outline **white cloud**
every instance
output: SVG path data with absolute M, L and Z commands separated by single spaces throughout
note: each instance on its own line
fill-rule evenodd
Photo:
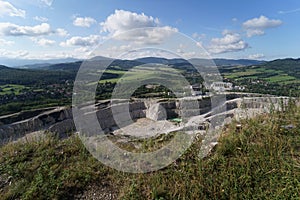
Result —
M 94 19 L 90 17 L 86 17 L 82 18 L 83 17 L 78 17 L 73 21 L 73 25 L 75 26 L 84 27 L 89 27 L 94 24 L 98 22 Z
M 81 47 L 74 49 L 74 52 L 79 53 L 90 53 L 91 51 L 92 50 L 88 47 Z
M 65 37 L 69 35 L 67 31 L 61 28 L 59 28 L 55 30 L 51 29 L 50 25 L 47 23 L 43 23 L 39 25 L 33 26 L 21 26 L 7 22 L 5 23 L 0 23 L 0 35 L 9 36 L 40 36 L 44 35 L 57 34 L 58 36 Z
M 62 37 L 65 37 L 69 35 L 67 31 L 61 28 L 57 28 L 59 29 L 56 29 L 56 34 Z
M 232 22 L 237 22 L 239 20 L 236 18 L 232 18 Z
M 74 57 L 82 59 L 87 59 L 93 57 L 93 51 L 91 50 L 94 50 L 89 47 L 80 47 L 75 49 L 74 49 L 72 57 Z M 94 56 L 96 56 L 95 54 Z
M 218 54 L 230 52 L 235 52 L 244 50 L 248 48 L 249 46 L 246 42 L 242 40 L 242 39 L 238 33 L 234 33 L 226 30 L 227 31 L 223 31 L 223 37 L 221 38 L 214 38 L 211 40 L 211 44 L 208 48 L 209 52 L 214 54 Z
M 133 12 L 121 10 L 115 10 L 115 13 L 108 16 L 105 22 L 99 23 L 102 27 L 104 32 L 108 32 L 114 34 L 118 34 L 118 33 L 138 28 L 150 27 L 154 27 L 159 25 L 159 21 L 158 18 L 154 18 L 151 16 L 146 16 L 143 12 L 142 14 L 138 14 Z
M 0 46 L 2 46 L 11 45 L 15 43 L 14 41 L 9 41 L 2 39 L 0 39 Z
M 241 39 L 239 34 L 235 33 L 236 34 L 232 33 L 225 33 L 224 31 L 223 36 L 225 37 L 219 38 L 213 38 L 212 41 L 213 44 L 223 45 L 227 45 L 239 42 Z
M 177 49 L 176 53 L 180 55 L 181 57 L 186 58 L 190 58 L 188 59 L 195 57 L 196 56 L 196 52 L 192 51 L 190 52 L 186 52 L 183 47 L 181 47 Z
M 195 33 L 192 34 L 192 37 L 197 40 L 201 40 L 205 38 L 206 36 L 206 34 L 199 34 L 195 32 Z
M 125 41 L 131 41 L 138 45 L 152 45 L 161 44 L 165 39 L 169 37 L 176 32 L 178 32 L 178 30 L 169 26 L 163 26 L 165 27 L 145 28 L 135 29 L 131 31 L 125 32 L 121 34 L 115 36 L 114 39 Z
M 243 23 L 243 27 L 246 31 L 247 32 L 247 36 L 250 37 L 257 35 L 262 35 L 264 34 L 266 29 L 270 28 L 274 28 L 279 26 L 283 23 L 282 22 L 281 20 L 270 19 L 262 15 L 258 18 L 254 18 L 246 21 L 246 22 Z
M 140 14 L 128 11 L 120 10 L 115 10 L 115 13 L 107 17 L 107 18 L 104 22 L 100 23 L 103 32 L 107 32 L 111 36 L 118 40 L 131 41 L 137 44 L 160 44 L 164 39 L 168 37 L 172 34 L 178 31 L 177 29 L 169 26 L 159 26 L 160 24 L 159 19 L 151 16 L 148 16 L 143 13 Z
M 265 57 L 264 54 L 252 54 L 254 55 L 249 55 L 248 58 L 251 59 L 258 60 L 256 59 L 261 59 Z
M 43 38 L 39 39 L 35 38 L 31 38 L 32 40 L 33 41 L 40 46 L 51 46 L 55 44 L 56 42 L 53 40 L 51 40 Z
M 26 12 L 24 10 L 20 9 L 18 9 L 15 7 L 10 3 L 9 2 L 0 0 L 0 17 L 4 16 L 8 15 L 6 16 L 16 17 L 20 17 L 25 18 Z
M 181 56 L 186 59 L 195 58 L 197 55 L 197 53 L 193 51 L 191 52 L 184 52 Z
M 196 45 L 201 48 L 203 48 L 203 43 L 201 42 L 197 42 Z
M 56 59 L 70 58 L 74 58 L 85 59 L 80 55 L 82 54 L 76 54 L 75 55 L 74 50 L 70 51 L 58 51 L 56 50 L 52 51 L 46 50 L 48 51 L 31 52 L 29 53 L 31 54 L 26 55 L 25 59 L 37 59 L 41 60 Z
M 39 24 L 41 25 L 31 26 L 21 26 L 7 22 L 5 23 L 0 23 L 0 35 L 11 36 L 34 36 L 47 35 L 51 33 L 52 33 L 51 29 L 49 24 L 45 23 Z
M 235 33 L 236 32 L 226 29 L 222 31 L 222 34 L 225 35 L 234 35 Z
M 76 36 L 69 39 L 65 42 L 60 43 L 60 46 L 66 47 L 75 46 L 87 47 L 91 46 L 95 46 L 99 44 L 99 40 L 102 38 L 98 35 L 91 35 L 87 37 L 84 37 Z
M 196 49 L 193 47 L 189 45 L 181 44 L 179 44 L 177 49 L 176 52 L 177 56 L 181 57 L 185 59 L 198 58 L 202 58 L 207 57 L 207 53 L 204 51 L 202 51 L 203 49 L 202 43 L 200 42 L 196 42 Z M 199 51 L 199 47 L 201 48 Z
M 29 54 L 29 52 L 27 51 L 22 50 L 18 51 L 11 51 L 3 49 L 0 49 L 0 57 L 11 58 L 23 58 Z
M 300 12 L 300 8 L 297 8 L 297 9 L 282 11 L 278 11 L 279 14 L 288 14 L 298 12 Z
M 264 29 L 269 28 L 276 27 L 282 24 L 282 21 L 280 20 L 274 20 L 268 19 L 268 18 L 264 16 L 260 16 L 259 18 L 254 18 L 243 23 L 243 26 L 248 29 Z
M 35 16 L 33 19 L 37 21 L 43 22 L 47 22 L 48 20 L 48 18 L 43 17 L 39 16 Z
M 256 29 L 248 29 L 247 31 L 247 35 L 248 37 L 257 36 L 264 35 L 265 33 L 265 31 L 264 30 Z
M 48 6 L 51 6 L 53 2 L 53 0 L 40 0 L 41 2 Z
M 108 49 L 108 51 L 112 52 L 116 52 L 120 53 L 129 51 L 135 49 L 130 45 L 123 45 L 119 46 L 113 46 Z

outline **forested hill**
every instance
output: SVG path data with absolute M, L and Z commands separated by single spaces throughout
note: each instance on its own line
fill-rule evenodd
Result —
M 300 58 L 296 59 L 289 58 L 287 59 L 280 59 L 268 62 L 265 64 L 263 66 L 269 69 L 278 70 L 280 70 L 288 74 L 288 75 L 296 77 L 298 79 L 300 79 Z
M 49 83 L 56 83 L 60 81 L 71 80 L 75 78 L 76 74 L 82 63 L 81 60 L 77 62 L 56 64 L 37 69 L 22 69 L 12 68 L 0 65 L 0 84 L 35 84 L 40 82 Z M 237 76 L 241 78 L 246 77 L 257 77 L 264 76 L 261 78 L 269 78 L 273 76 L 285 76 L 285 78 L 289 78 L 287 76 L 293 77 L 296 79 L 300 79 L 300 59 L 282 59 L 254 65 L 259 62 L 255 62 L 248 66 L 243 66 L 239 65 L 233 66 L 229 68 L 224 68 L 220 67 L 220 72 L 233 77 L 237 77 Z M 177 63 L 181 64 L 183 60 L 170 60 L 166 59 L 162 60 L 159 58 L 143 58 L 145 59 L 131 60 L 115 60 L 110 64 L 110 68 L 117 70 L 127 70 L 135 66 L 141 65 L 150 61 L 172 63 L 172 64 Z M 181 70 L 182 69 L 189 66 L 183 63 L 183 66 L 180 65 Z M 230 63 L 230 60 L 226 60 L 226 62 L 221 62 L 226 65 Z M 96 61 L 100 63 L 104 63 L 103 62 L 107 63 L 107 61 Z M 244 63 L 245 64 L 249 62 L 246 59 Z M 251 73 L 245 73 L 245 71 L 251 71 Z M 243 71 L 243 73 L 238 73 Z
M 76 74 L 71 72 L 65 71 L 57 71 L 43 70 L 21 69 L 11 68 L 1 65 L 0 68 L 0 84 L 19 84 L 26 85 L 37 84 L 41 82 L 45 84 L 57 83 L 60 82 L 72 79 L 74 79 Z
M 278 95 L 291 96 L 299 96 L 300 82 L 300 59 L 293 59 L 289 58 L 285 59 L 270 61 L 261 65 L 241 66 L 236 66 L 220 68 L 220 72 L 221 72 L 223 76 L 235 85 L 243 86 L 247 89 L 244 91 L 251 92 L 262 93 Z

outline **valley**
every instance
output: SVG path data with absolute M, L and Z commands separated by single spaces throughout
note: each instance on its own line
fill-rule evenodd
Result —
M 23 69 L 9 68 L 4 66 L 0 67 L 0 115 L 9 114 L 16 112 L 38 108 L 56 106 L 71 105 L 73 83 L 77 72 L 82 62 L 78 61 L 73 63 L 67 63 L 55 64 L 37 69 Z M 233 83 L 236 86 L 245 87 L 244 92 L 268 94 L 282 96 L 299 96 L 299 75 L 300 61 L 291 59 L 281 60 L 268 62 L 257 65 L 241 66 L 238 60 L 218 60 L 214 61 L 218 64 L 218 68 L 225 81 Z M 142 73 L 138 72 L 128 72 L 129 69 L 144 64 L 143 62 L 153 62 L 154 58 L 148 58 L 133 61 L 125 60 L 115 60 L 103 74 L 98 84 L 97 89 L 96 99 L 101 100 L 108 99 L 116 83 L 125 73 L 131 77 L 131 80 L 137 80 Z M 203 80 L 200 74 L 194 72 L 189 63 L 181 60 L 166 60 L 157 58 L 154 62 L 159 63 L 169 63 L 168 65 L 180 71 L 191 84 L 202 83 Z M 136 92 L 135 97 L 145 97 L 145 93 L 154 93 L 143 86 Z M 169 92 L 166 88 L 159 87 L 155 92 L 160 96 Z M 199 60 L 199 65 L 205 65 L 209 61 Z M 207 91 L 204 87 L 202 93 Z M 260 63 L 255 60 L 254 64 Z M 247 62 L 251 65 L 251 60 Z M 293 67 L 293 71 L 289 70 Z
M 33 0 L 26 1 L 0 0 L 0 200 L 211 200 L 269 200 L 300 200 L 300 75 L 299 34 L 300 1 L 291 0 L 279 1 L 198 1 L 136 1 L 128 0 L 116 1 L 94 0 L 83 1 Z
M 180 193 L 189 198 L 204 198 L 212 195 L 223 196 L 222 192 L 215 191 L 211 184 L 202 182 L 195 174 L 216 181 L 209 173 L 195 173 L 198 169 L 204 168 L 220 178 L 226 179 L 248 169 L 239 167 L 250 162 L 243 158 L 264 160 L 258 167 L 265 173 L 270 173 L 270 163 L 274 164 L 274 154 L 286 154 L 293 150 L 292 156 L 298 156 L 298 142 L 299 89 L 300 83 L 299 75 L 300 64 L 299 60 L 284 60 L 267 62 L 247 61 L 218 60 L 218 67 L 224 82 L 215 82 L 211 85 L 205 84 L 204 79 L 191 65 L 188 61 L 157 58 L 144 58 L 137 60 L 117 60 L 111 63 L 106 70 L 88 71 L 88 77 L 96 77 L 102 74 L 101 80 L 93 82 L 87 81 L 82 88 L 96 87 L 94 101 L 72 106 L 74 80 L 82 62 L 54 64 L 35 69 L 19 69 L 2 66 L 0 70 L 0 147 L 1 151 L 0 168 L 0 189 L 9 199 L 12 195 L 23 196 L 21 192 L 33 199 L 46 191 L 49 198 L 90 198 L 93 194 L 107 199 L 130 198 L 136 199 L 138 195 L 151 200 L 150 195 L 168 197 L 176 193 L 167 182 L 159 182 L 168 191 L 151 195 L 144 186 L 145 182 L 153 184 L 152 178 L 133 176 L 138 186 L 133 186 L 127 177 L 97 162 L 91 149 L 86 147 L 96 145 L 103 135 L 119 148 L 134 153 L 156 152 L 176 138 L 186 135 L 192 138 L 193 144 L 184 154 L 168 167 L 150 174 L 155 179 L 171 179 L 178 183 L 191 187 L 190 183 L 177 179 L 183 175 L 191 177 L 211 190 L 202 193 L 199 187 L 192 193 L 180 188 Z M 127 91 L 119 90 L 120 99 L 112 99 L 114 88 L 120 83 L 125 88 L 134 85 L 140 85 L 140 80 L 153 77 L 160 80 L 167 78 L 176 92 L 158 84 L 145 84 L 137 88 L 131 95 L 129 100 L 122 99 L 122 91 L 126 95 Z M 127 153 L 120 157 L 129 163 L 141 166 L 140 171 L 147 170 L 150 166 L 148 161 L 127 161 L 129 157 Z M 208 77 L 215 76 L 205 60 L 197 60 L 198 67 L 208 73 Z M 282 156 L 282 162 L 289 162 L 288 168 L 292 169 L 295 161 L 289 157 Z M 32 177 L 32 169 L 40 163 L 44 166 L 45 171 L 39 166 L 39 175 Z M 102 131 L 96 133 L 92 121 L 94 115 L 98 121 Z M 264 184 L 258 172 L 254 171 L 250 175 L 256 177 L 255 184 Z M 78 112 L 86 118 L 87 123 L 76 123 Z M 229 162 L 221 164 L 217 171 L 212 170 L 216 167 L 212 162 L 220 162 L 225 158 Z M 288 149 L 269 148 L 272 142 L 277 145 L 288 145 Z M 290 134 L 291 130 L 296 136 L 284 135 L 289 141 L 285 144 L 281 134 Z M 105 185 L 96 185 L 98 177 L 105 181 Z M 178 81 L 182 75 L 185 79 L 188 87 Z M 225 171 L 227 165 L 233 165 L 235 171 Z M 18 189 L 24 182 L 28 191 Z M 56 167 L 53 178 L 47 173 Z M 257 147 L 266 137 L 268 143 Z M 37 176 L 43 179 L 43 183 L 36 183 Z M 291 179 L 296 180 L 299 175 L 296 171 Z M 246 184 L 251 184 L 247 178 L 240 179 Z M 12 155 L 12 151 L 17 152 L 17 161 Z M 29 184 L 41 184 L 36 189 Z M 286 66 L 293 66 L 293 74 Z M 216 96 L 218 110 L 213 103 Z M 264 158 L 266 152 L 270 153 L 270 157 Z M 124 182 L 124 186 L 117 184 L 120 180 Z M 274 125 L 278 133 L 273 135 Z M 233 184 L 235 180 L 229 180 L 227 184 Z M 245 190 L 251 190 L 250 186 L 244 186 Z M 234 193 L 228 186 L 223 188 Z M 264 134 L 255 129 L 266 130 Z M 185 170 L 194 172 L 186 175 Z M 9 186 L 9 181 L 13 181 L 13 186 Z M 133 193 L 127 189 L 132 186 Z M 250 137 L 247 130 L 252 130 Z M 178 170 L 185 174 L 178 175 Z M 240 65 L 245 62 L 251 65 Z M 74 117 L 74 109 L 78 109 Z M 199 156 L 204 160 L 199 162 Z M 147 64 L 154 62 L 151 67 Z M 168 67 L 161 67 L 162 63 Z M 62 164 L 62 160 L 69 162 Z M 109 154 L 105 160 L 109 160 Z M 99 192 L 92 188 L 98 188 Z M 24 166 L 21 170 L 20 164 Z

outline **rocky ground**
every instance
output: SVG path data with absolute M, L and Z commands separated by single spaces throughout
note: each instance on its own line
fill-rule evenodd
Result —
M 160 134 L 173 132 L 181 129 L 181 127 L 167 120 L 155 121 L 145 118 L 141 118 L 143 119 L 139 119 L 134 123 L 121 129 L 118 129 L 112 133 L 115 135 L 129 135 L 134 137 L 145 138 L 152 137 Z
M 117 199 L 118 195 L 117 191 L 115 189 L 108 186 L 102 185 L 98 184 L 100 185 L 96 185 L 88 186 L 83 192 L 79 192 L 81 193 L 75 195 L 74 198 L 76 200 L 113 200 Z

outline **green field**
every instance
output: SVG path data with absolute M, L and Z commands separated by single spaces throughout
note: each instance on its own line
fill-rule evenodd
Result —
M 273 76 L 269 78 L 264 79 L 267 80 L 271 82 L 283 83 L 283 84 L 287 82 L 288 81 L 292 81 L 296 80 L 296 78 L 288 75 L 287 74 L 283 74 L 281 75 Z
M 239 78 L 247 76 L 248 77 L 252 77 L 257 74 L 258 74 L 262 73 L 256 70 L 239 71 L 236 70 L 231 73 L 226 73 L 224 74 L 226 78 L 239 79 Z
M 22 85 L 12 84 L 7 84 L 5 85 L 0 85 L 0 95 L 14 94 L 16 95 L 20 94 L 20 93 L 23 89 L 28 88 Z
M 258 79 L 263 80 L 267 82 L 274 83 L 282 84 L 293 83 L 298 83 L 298 82 L 297 78 L 284 72 L 285 71 L 271 69 L 267 69 L 262 67 L 233 67 L 230 72 L 222 73 L 225 78 L 237 80 L 250 79 Z
M 133 83 L 139 84 L 140 81 L 149 79 L 158 78 L 170 80 L 174 80 L 174 85 L 178 85 L 177 81 L 179 78 L 180 71 L 172 68 L 154 68 L 146 67 L 142 66 L 144 67 L 138 67 L 134 68 L 129 71 L 108 70 L 105 71 L 105 73 L 117 74 L 121 76 L 118 78 L 104 79 L 99 81 L 99 83 L 103 83 L 107 82 L 116 83 L 119 81 L 126 83 L 135 84 Z M 92 83 L 89 84 L 96 84 L 96 82 Z

